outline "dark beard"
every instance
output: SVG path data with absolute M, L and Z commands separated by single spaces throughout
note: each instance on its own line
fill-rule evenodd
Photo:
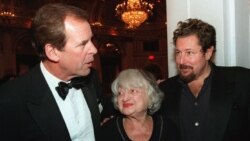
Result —
M 193 81 L 194 79 L 195 81 L 195 75 L 193 73 L 187 76 L 184 76 L 180 74 L 181 75 L 179 75 L 181 80 L 185 83 L 187 84 L 188 83 Z
M 195 74 L 191 73 L 191 74 L 187 76 L 182 76 L 184 75 L 179 74 L 180 78 L 184 83 L 188 83 L 194 80 L 195 80 Z M 186 65 L 181 64 L 179 67 L 181 69 L 179 70 L 184 69 L 189 69 L 187 68 L 192 69 L 193 69 L 193 67 Z

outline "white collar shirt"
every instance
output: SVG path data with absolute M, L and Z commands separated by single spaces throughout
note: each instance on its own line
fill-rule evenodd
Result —
M 64 120 L 70 135 L 72 141 L 95 141 L 93 125 L 90 111 L 87 104 L 82 91 L 81 89 L 76 90 L 78 89 L 72 88 L 70 89 L 68 94 L 64 100 L 60 97 L 55 88 L 57 87 L 59 82 L 62 81 L 47 71 L 42 62 L 41 61 L 40 66 L 41 70 L 46 80 L 59 108 Z

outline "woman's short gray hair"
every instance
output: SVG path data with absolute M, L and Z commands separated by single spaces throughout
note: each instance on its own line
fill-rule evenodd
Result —
M 148 110 L 148 114 L 152 114 L 159 110 L 160 107 L 164 96 L 163 92 L 159 89 L 158 85 L 154 76 L 149 72 L 144 70 L 138 69 L 127 69 L 120 72 L 120 73 L 114 81 L 112 82 L 111 87 L 113 94 L 112 101 L 114 105 L 114 106 L 117 110 L 118 108 L 117 98 L 119 94 L 118 88 L 121 87 L 126 88 L 124 89 L 138 88 L 142 88 L 146 90 L 147 90 L 147 95 L 149 99 Z

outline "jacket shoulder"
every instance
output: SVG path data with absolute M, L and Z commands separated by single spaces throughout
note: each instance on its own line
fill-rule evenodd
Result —
M 232 79 L 230 80 L 235 79 L 249 79 L 250 81 L 250 69 L 242 67 L 237 66 L 231 67 L 223 67 L 219 66 L 221 67 L 215 67 L 215 75 L 219 76 L 217 75 L 223 76 L 227 79 Z
M 178 75 L 171 77 L 165 80 L 159 84 L 159 88 L 165 93 L 167 91 L 169 90 L 167 89 L 172 89 L 178 87 L 180 83 L 179 84 L 179 79 Z

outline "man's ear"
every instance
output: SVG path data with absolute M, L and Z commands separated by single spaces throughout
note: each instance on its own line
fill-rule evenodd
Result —
M 211 47 L 207 49 L 205 54 L 206 60 L 210 60 L 212 58 L 214 51 L 214 47 L 212 45 Z
M 58 55 L 59 52 L 60 51 L 51 44 L 46 44 L 45 47 L 45 53 L 48 59 L 54 62 L 58 62 L 59 58 L 59 53 Z

